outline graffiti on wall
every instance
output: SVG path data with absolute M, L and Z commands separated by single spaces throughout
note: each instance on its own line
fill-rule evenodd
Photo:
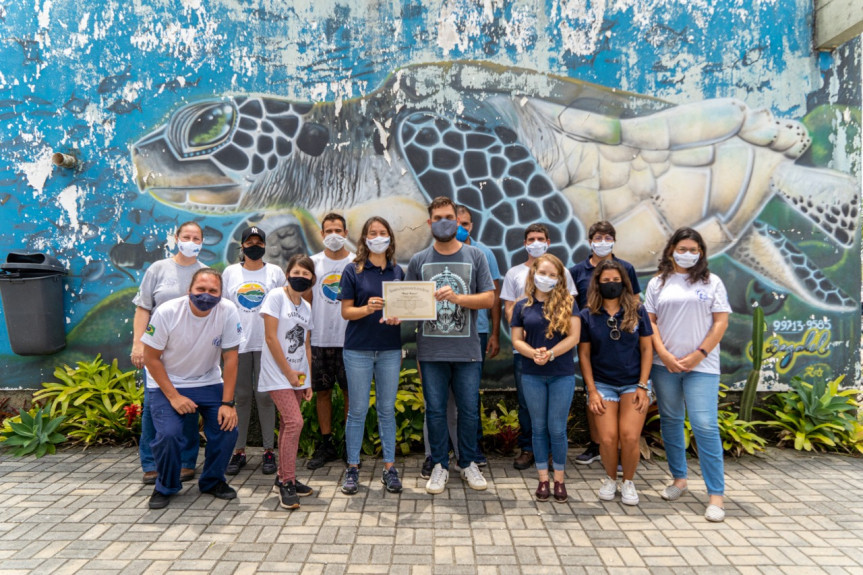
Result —
M 721 1 L 707 11 L 693 4 L 654 0 L 607 6 L 603 3 L 487 3 L 459 0 L 369 6 L 355 1 L 283 8 L 267 0 L 253 0 L 241 6 L 216 0 L 181 1 L 178 11 L 163 11 L 158 2 L 124 4 L 98 0 L 102 10 L 44 2 L 36 20 L 16 8 L 2 14 L 11 39 L 0 45 L 0 117 L 9 129 L 0 134 L 0 221 L 7 227 L 0 248 L 45 250 L 69 265 L 65 303 L 69 348 L 57 357 L 14 357 L 0 332 L 0 386 L 36 386 L 59 363 L 98 354 L 125 359 L 131 339 L 131 296 L 148 266 L 172 252 L 171 229 L 192 218 L 205 228 L 201 261 L 218 268 L 237 260 L 239 231 L 253 221 L 268 230 L 268 260 L 283 264 L 293 253 L 321 250 L 318 218 L 331 208 L 344 212 L 353 233 L 370 214 L 387 216 L 399 235 L 399 261 L 429 244 L 425 205 L 434 195 L 447 195 L 473 209 L 475 237 L 492 247 L 502 270 L 523 260 L 522 227 L 539 220 L 552 225 L 553 252 L 570 265 L 587 256 L 586 229 L 596 219 L 610 219 L 619 230 L 615 254 L 634 263 L 644 284 L 670 231 L 684 224 L 700 229 L 710 244 L 711 268 L 725 280 L 735 313 L 723 345 L 723 382 L 733 384 L 746 378 L 752 305 L 763 306 L 767 320 L 765 381 L 768 388 L 798 373 L 828 377 L 845 373 L 860 381 L 860 40 L 830 55 L 812 56 L 804 23 L 812 20 L 808 1 L 753 2 L 745 14 Z M 72 153 L 83 159 L 78 171 L 51 170 L 52 151 Z M 487 367 L 487 379 L 506 381 L 509 363 L 505 358 Z

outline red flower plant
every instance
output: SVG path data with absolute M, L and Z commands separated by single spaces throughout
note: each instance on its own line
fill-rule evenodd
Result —
M 140 414 L 141 410 L 139 404 L 131 404 L 124 408 L 126 416 L 127 427 L 131 428 L 133 424 Z

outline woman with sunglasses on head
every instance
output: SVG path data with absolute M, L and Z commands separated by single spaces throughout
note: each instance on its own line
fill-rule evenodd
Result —
M 339 298 L 342 306 L 342 317 L 347 320 L 343 355 L 347 376 L 350 401 L 345 431 L 347 467 L 341 491 L 349 496 L 358 492 L 360 455 L 373 378 L 375 383 L 376 410 L 384 464 L 381 480 L 388 492 L 399 493 L 402 489 L 402 484 L 394 464 L 396 441 L 395 405 L 402 357 L 399 318 L 383 318 L 383 281 L 402 281 L 406 274 L 395 261 L 395 239 L 390 225 L 384 218 L 373 216 L 363 226 L 354 261 L 346 266 L 341 278 Z
M 574 348 L 580 335 L 580 318 L 575 298 L 567 288 L 565 269 L 558 258 L 550 254 L 537 257 L 529 269 L 525 285 L 525 299 L 518 301 L 513 308 L 511 323 L 512 346 L 522 355 L 522 385 L 532 424 L 532 444 L 540 482 L 534 496 L 540 501 L 547 501 L 551 495 L 549 487 L 549 446 L 552 458 L 554 479 L 553 497 L 555 502 L 562 503 L 568 499 L 564 482 L 567 450 L 567 422 L 575 384 Z
M 684 418 L 687 414 L 698 446 L 699 461 L 709 497 L 705 518 L 714 522 L 723 521 L 725 516 L 723 504 L 724 488 L 723 450 L 718 427 L 718 409 L 720 342 L 726 330 L 731 309 L 723 282 L 708 270 L 706 246 L 700 234 L 691 228 L 679 228 L 670 238 L 662 254 L 657 275 L 650 280 L 646 292 L 645 306 L 654 331 L 653 340 L 655 354 L 651 376 L 658 403 L 662 436 L 673 481 L 660 495 L 669 502 L 678 499 L 687 489 L 687 467 L 684 437 Z
M 599 490 L 599 499 L 610 501 L 621 491 L 621 502 L 627 505 L 638 505 L 639 499 L 633 480 L 640 456 L 639 441 L 649 401 L 647 383 L 651 368 L 652 354 L 652 329 L 644 308 L 633 295 L 632 287 L 625 267 L 615 260 L 602 260 L 597 265 L 588 288 L 586 309 L 581 310 L 581 338 L 578 348 L 579 362 L 588 393 L 588 408 L 594 414 L 599 442 L 601 459 L 607 474 Z M 623 484 L 617 486 L 618 446 L 623 469 Z

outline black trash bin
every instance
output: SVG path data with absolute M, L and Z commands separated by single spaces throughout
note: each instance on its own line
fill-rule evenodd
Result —
M 66 268 L 56 259 L 43 253 L 28 251 L 9 252 L 5 264 L 0 265 L 0 297 L 12 351 L 19 355 L 50 355 L 65 348 L 65 322 L 63 304 L 63 277 L 67 272 Z

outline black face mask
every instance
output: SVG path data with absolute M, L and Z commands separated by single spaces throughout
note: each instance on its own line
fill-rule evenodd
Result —
M 618 298 L 622 295 L 624 288 L 622 282 L 610 282 L 606 283 L 600 283 L 598 284 L 600 295 L 605 299 L 614 299 Z
M 249 259 L 255 261 L 260 260 L 265 254 L 266 248 L 262 246 L 258 245 L 253 245 L 242 248 L 243 254 Z
M 289 277 L 288 280 L 290 287 L 295 291 L 300 293 L 304 292 L 309 289 L 312 285 L 312 280 L 304 277 Z

